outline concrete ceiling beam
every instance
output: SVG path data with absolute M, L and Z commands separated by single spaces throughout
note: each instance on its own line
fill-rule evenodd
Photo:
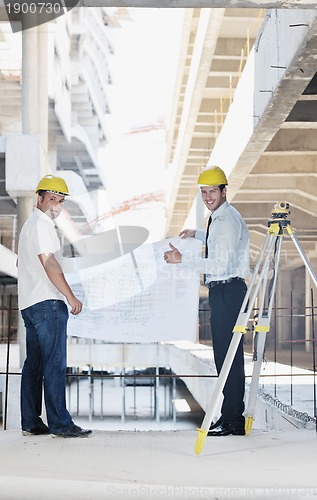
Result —
M 317 154 L 308 154 L 308 152 L 302 152 L 298 155 L 290 154 L 283 152 L 266 152 L 261 157 L 252 171 L 252 174 L 264 173 L 267 175 L 281 174 L 288 175 L 301 174 L 299 175 L 309 174 L 313 174 L 317 172 Z
M 258 203 L 269 202 L 273 204 L 279 201 L 286 201 L 290 203 L 290 206 L 302 211 L 302 213 L 308 214 L 314 217 L 317 217 L 317 208 L 316 197 L 312 198 L 308 198 L 307 196 L 303 196 L 297 192 L 286 191 L 282 189 L 278 190 L 272 190 L 266 191 L 262 191 L 255 192 L 251 190 L 240 192 L 235 202 L 250 202 L 250 198 L 252 198 L 252 203 Z
M 263 152 L 270 149 L 270 143 L 277 133 L 283 122 L 285 121 L 292 110 L 296 101 L 304 92 L 310 80 L 314 77 L 316 70 L 317 44 L 316 45 L 317 31 L 317 23 L 315 18 L 312 24 L 296 54 L 294 56 L 291 63 L 277 85 L 275 92 L 270 91 L 272 95 L 265 110 L 256 126 L 233 171 L 230 176 L 231 185 L 236 193 L 244 180 L 249 174 L 261 156 Z M 260 87 L 259 92 L 268 90 Z
M 229 57 L 231 58 L 218 58 L 213 57 L 210 69 L 211 72 L 216 71 L 214 72 L 225 71 L 230 71 L 234 72 L 238 70 L 240 67 L 240 58 L 236 57 L 236 58 Z
M 289 129 L 285 129 L 281 128 L 276 134 L 269 145 L 266 149 L 268 151 L 277 151 L 281 152 L 288 151 L 300 151 L 304 152 L 309 151 L 317 152 L 317 129 L 315 128 L 295 129 L 297 130 Z
M 314 96 L 310 96 L 309 95 L 310 99 L 304 100 L 299 99 L 295 104 L 286 121 L 282 126 L 287 126 L 288 122 L 316 122 L 317 118 L 317 95 Z
M 235 36 L 235 30 L 230 34 L 233 35 L 229 38 L 218 38 L 215 54 L 215 58 L 222 57 L 220 58 L 227 57 L 231 57 L 236 56 L 237 58 L 241 58 L 241 39 Z M 240 23 L 240 17 L 237 19 L 235 19 L 235 23 Z M 250 18 L 249 20 L 249 26 L 250 24 Z M 241 15 L 241 11 L 240 12 Z
M 190 70 L 186 90 L 186 94 L 182 108 L 182 116 L 178 135 L 173 157 L 173 162 L 176 168 L 173 179 L 169 195 L 170 203 L 167 214 L 166 226 L 169 227 L 172 219 L 175 204 L 177 197 L 178 186 L 181 178 L 184 172 L 191 142 L 191 137 L 195 127 L 203 93 L 210 70 L 210 61 L 214 53 L 219 32 L 224 15 L 224 9 L 215 10 L 211 9 L 206 11 L 202 10 L 199 14 L 199 27 L 197 31 L 195 47 L 191 61 Z
M 208 77 L 207 79 L 206 86 L 209 87 L 222 88 L 225 92 L 232 83 L 232 77 L 233 75 L 229 72 L 227 72 L 227 76 L 222 75 L 219 71 L 217 75 L 217 76 L 211 72 L 210 72 Z
M 235 202 L 233 204 L 241 214 L 248 224 L 253 225 L 258 222 L 267 226 L 267 222 L 271 219 L 271 214 L 275 203 L 265 202 L 256 203 L 252 202 Z M 290 207 L 290 215 L 287 217 L 294 229 L 300 228 L 300 232 L 312 231 L 315 233 L 317 230 L 317 222 L 315 216 L 312 214 L 305 214 L 304 218 L 301 210 L 291 204 Z
M 280 175 L 278 172 L 272 176 L 257 174 L 250 174 L 241 187 L 241 191 L 247 190 L 262 191 L 266 191 L 283 188 L 286 191 L 292 191 L 296 190 L 300 191 L 304 191 L 311 196 L 317 197 L 317 172 L 313 174 L 297 174 L 289 176 L 287 175 Z
M 226 99 L 229 101 L 233 98 L 234 92 L 234 88 L 224 87 L 226 88 L 223 88 L 207 87 L 203 89 L 202 94 L 201 94 L 204 99 Z
M 199 150 L 203 152 L 206 152 L 206 149 L 210 150 L 210 142 L 211 138 L 208 134 L 205 138 L 193 137 L 191 143 L 190 148 L 195 151 Z

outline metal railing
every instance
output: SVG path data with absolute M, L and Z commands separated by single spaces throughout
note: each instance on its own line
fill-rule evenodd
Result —
M 264 356 L 264 363 L 283 364 L 288 368 L 284 372 L 271 374 L 265 373 L 261 375 L 259 389 L 262 396 L 268 401 L 289 414 L 293 414 L 304 421 L 311 420 L 316 421 L 316 354 L 315 331 L 317 316 L 317 311 L 314 301 L 313 291 L 311 291 L 309 307 L 301 308 L 293 305 L 292 291 L 290 294 L 290 307 L 274 307 L 273 312 L 272 323 Z M 95 417 L 103 419 L 106 414 L 104 410 L 104 400 L 109 380 L 118 380 L 122 391 L 122 407 L 121 418 L 123 422 L 128 415 L 125 407 L 127 391 L 127 387 L 131 387 L 133 392 L 133 417 L 137 417 L 137 388 L 142 380 L 149 390 L 149 417 L 160 421 L 160 411 L 158 405 L 158 391 L 160 387 L 164 388 L 165 393 L 162 398 L 164 409 L 162 413 L 162 419 L 171 418 L 176 421 L 176 410 L 174 403 L 176 396 L 177 384 L 188 377 L 195 378 L 212 378 L 216 375 L 190 374 L 177 374 L 154 367 L 150 373 L 126 373 L 123 369 L 118 373 L 109 373 L 102 370 L 95 371 L 91 366 L 88 371 L 84 373 L 81 367 L 69 367 L 67 375 L 67 387 L 68 401 L 74 409 L 74 414 L 81 416 L 81 389 L 83 379 L 88 380 L 88 393 L 89 397 L 88 414 L 90 418 Z M 3 430 L 7 429 L 8 387 L 10 377 L 20 377 L 22 373 L 10 371 L 10 347 L 17 342 L 17 323 L 18 311 L 16 305 L 16 297 L 9 295 L 9 305 L 0 307 L 2 321 L 1 342 L 5 347 L 5 358 L 2 362 L 3 368 L 0 374 L 3 378 L 1 414 Z M 309 414 L 297 408 L 296 384 L 300 377 L 304 377 L 302 369 L 308 370 L 307 376 L 312 378 L 310 385 L 311 393 Z M 199 342 L 212 347 L 210 335 L 209 317 L 210 313 L 208 308 L 204 306 L 199 309 Z M 249 331 L 245 336 L 245 352 L 252 356 L 254 352 L 254 336 L 251 321 Z M 310 337 L 306 338 L 305 331 L 299 330 L 296 324 L 296 318 L 310 325 Z M 287 385 L 287 399 L 284 392 L 281 396 L 281 377 Z M 279 325 L 287 318 L 287 332 L 279 330 Z M 269 389 L 266 381 L 269 377 L 271 381 Z M 255 308 L 254 315 L 258 312 Z

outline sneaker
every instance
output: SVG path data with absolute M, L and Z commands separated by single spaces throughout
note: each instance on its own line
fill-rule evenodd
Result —
M 40 435 L 48 435 L 50 432 L 48 426 L 41 421 L 38 427 L 36 427 L 32 429 L 22 429 L 22 434 L 23 436 Z
M 92 430 L 88 429 L 84 429 L 76 425 L 75 425 L 69 429 L 66 430 L 56 434 L 52 433 L 51 436 L 54 437 L 62 437 L 66 438 L 75 437 L 73 438 L 80 437 L 88 437 L 92 432 Z

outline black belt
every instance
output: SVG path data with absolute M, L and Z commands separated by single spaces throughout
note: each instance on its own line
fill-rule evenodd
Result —
M 242 278 L 238 277 L 232 277 L 225 280 L 212 281 L 207 284 L 208 288 L 212 288 L 216 286 L 221 284 L 225 284 L 230 283 L 234 281 L 240 281 L 244 282 L 246 281 Z

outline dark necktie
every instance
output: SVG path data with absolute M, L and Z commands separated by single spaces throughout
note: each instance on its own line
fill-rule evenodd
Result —
M 212 222 L 212 216 L 211 214 L 208 220 L 207 228 L 206 232 L 205 247 L 205 258 L 208 258 L 208 243 L 209 229 Z M 206 283 L 206 274 L 204 274 L 204 283 Z
M 208 220 L 207 228 L 206 232 L 205 247 L 205 258 L 209 257 L 208 256 L 208 241 L 209 231 L 212 220 L 212 216 L 211 214 Z

